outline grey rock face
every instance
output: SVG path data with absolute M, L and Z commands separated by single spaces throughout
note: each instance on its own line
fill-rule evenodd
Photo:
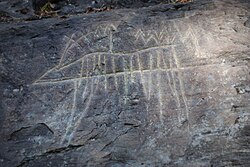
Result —
M 137 9 L 119 9 L 106 12 L 76 15 L 72 15 L 65 19 L 58 17 L 29 21 L 14 21 L 0 23 L 0 128 L 0 166 L 40 167 L 47 166 L 55 167 L 70 166 L 120 166 L 185 166 L 196 167 L 205 166 L 250 166 L 250 146 L 249 142 L 250 130 L 250 81 L 249 75 L 250 31 L 248 24 L 250 15 L 249 1 L 217 0 L 205 0 L 184 4 L 164 4 Z

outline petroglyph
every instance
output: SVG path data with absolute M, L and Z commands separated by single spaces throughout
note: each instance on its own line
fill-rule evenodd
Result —
M 146 55 L 149 59 L 149 54 L 156 54 L 156 51 L 160 49 L 164 49 L 165 47 L 169 47 L 172 45 L 165 45 L 167 46 L 154 47 L 145 49 L 132 53 L 126 53 L 128 54 L 120 53 L 115 53 L 111 54 L 107 52 L 98 52 L 92 53 L 85 55 L 81 58 L 71 63 L 60 68 L 57 66 L 48 71 L 44 74 L 37 80 L 34 82 L 35 84 L 43 82 L 50 82 L 66 80 L 77 78 L 85 78 L 97 76 L 103 76 L 104 74 L 108 75 L 121 74 L 125 71 L 123 67 L 124 62 L 123 58 L 125 57 L 129 57 L 134 54 L 138 54 L 138 59 L 137 57 L 138 64 L 140 69 L 134 70 L 137 71 L 145 71 L 150 70 L 148 62 L 143 61 Z M 99 70 L 99 74 L 95 69 L 96 65 L 99 65 L 94 63 L 95 59 L 94 58 L 99 55 L 102 57 L 106 57 L 104 62 L 107 62 L 106 69 L 102 67 L 100 67 L 104 69 Z M 74 67 L 75 71 L 76 70 L 74 74 L 69 74 L 73 72 L 68 73 L 67 70 L 69 70 Z M 127 68 L 125 69 L 129 69 L 131 64 L 134 66 L 133 62 L 128 62 L 127 64 Z M 108 68 L 108 64 L 112 66 L 112 70 Z M 130 61 L 134 61 L 132 60 L 127 60 Z M 149 52 L 154 52 L 152 53 Z M 111 61 L 112 63 L 109 62 Z M 153 69 L 154 70 L 157 68 Z
M 199 38 L 196 31 L 194 30 L 193 25 L 192 25 L 188 23 L 180 23 L 182 24 L 186 24 L 187 26 L 188 27 L 184 30 L 180 30 L 179 27 L 176 22 L 173 21 L 173 23 L 174 27 L 178 34 L 182 43 L 188 45 L 188 49 L 191 49 L 193 51 L 197 58 L 201 58 L 208 57 L 208 55 L 204 52 L 202 52 L 203 49 L 201 47 L 199 43 Z M 207 34 L 207 32 L 203 33 L 206 34 Z M 199 31 L 203 31 L 202 29 Z M 201 32 L 200 33 L 201 35 Z
M 157 30 L 149 29 L 151 30 L 146 30 L 138 29 L 136 33 L 134 34 L 136 41 L 137 42 L 141 42 L 146 46 L 151 43 L 152 44 L 154 44 L 158 46 L 164 44 L 173 44 L 173 43 L 175 40 L 175 35 L 172 35 L 168 33 L 174 28 L 170 26 L 166 27 L 166 26 Z
M 100 77 L 95 77 L 93 78 L 89 78 L 85 80 L 73 81 L 74 85 L 74 97 L 72 103 L 72 107 L 69 118 L 68 117 L 68 122 L 66 126 L 65 134 L 63 136 L 61 140 L 61 144 L 70 144 L 77 129 L 81 121 L 86 115 L 94 96 L 99 87 Z
M 171 70 L 171 77 L 173 81 L 172 80 L 173 86 L 174 87 L 170 86 L 170 88 L 172 91 L 175 97 L 177 105 L 177 107 L 180 111 L 178 114 L 178 121 L 181 122 L 181 114 L 182 116 L 181 111 L 181 107 L 179 95 L 177 90 L 176 81 L 175 83 L 176 78 L 175 80 L 175 76 L 174 72 L 176 71 Z M 173 61 L 172 59 L 168 60 L 170 61 L 170 69 L 173 69 Z M 167 81 L 169 81 L 169 85 L 171 85 L 171 82 L 169 74 L 168 76 L 169 80 Z
M 1 140 L 0 165 L 4 167 L 19 166 L 76 166 L 80 167 L 91 166 L 226 166 L 250 164 L 249 136 L 250 132 L 249 53 L 250 49 L 249 36 L 249 16 L 250 10 L 246 9 L 249 1 L 240 1 L 198 0 L 193 3 L 183 3 L 153 5 L 155 1 L 168 2 L 163 0 L 146 1 L 149 6 L 135 9 L 147 0 L 127 0 L 133 4 L 127 9 L 115 9 L 98 13 L 83 14 L 82 4 L 87 5 L 90 0 L 84 1 L 76 0 L 74 4 L 58 4 L 62 9 L 58 17 L 45 16 L 41 19 L 33 19 L 31 10 L 27 15 L 28 19 L 11 19 L 1 25 L 0 42 L 1 92 L 0 123 L 1 129 L 0 136 Z M 1 5 L 10 4 L 8 12 L 27 5 L 29 3 L 13 4 L 21 0 L 10 1 L 2 0 Z M 64 16 L 67 11 L 77 13 Z M 95 0 L 99 2 L 112 0 Z M 120 3 L 117 8 L 123 8 Z
M 74 83 L 74 92 L 73 105 L 70 117 L 69 116 L 68 125 L 65 127 L 67 127 L 66 130 L 66 131 L 62 139 L 62 143 L 61 141 L 62 144 L 66 139 L 67 137 L 68 139 L 68 134 L 72 128 L 73 120 L 75 116 L 76 108 L 77 92 L 78 88 L 77 90 L 78 83 L 76 80 Z
M 128 57 L 130 58 L 130 69 L 129 70 L 130 74 L 131 82 L 134 82 L 133 67 L 133 56 Z
M 59 69 L 64 66 L 69 64 L 73 61 L 77 60 L 79 58 L 84 54 L 92 53 L 93 52 L 98 49 L 99 50 L 107 52 L 112 52 L 113 44 L 113 32 L 116 31 L 116 26 L 113 24 L 110 24 L 106 25 L 100 25 L 96 27 L 94 31 L 92 30 L 84 34 L 80 32 L 77 32 L 71 35 L 70 37 L 66 36 L 64 38 L 65 43 L 66 41 L 66 45 L 62 52 L 62 56 L 60 60 L 59 65 L 56 67 L 59 68 Z
M 67 82 L 72 82 L 74 86 L 74 96 L 71 109 L 66 109 L 71 113 L 68 117 L 68 122 L 65 126 L 65 133 L 62 137 L 61 144 L 70 144 L 82 119 L 86 116 L 94 98 L 98 96 L 98 92 L 116 91 L 120 98 L 124 98 L 119 104 L 124 106 L 129 105 L 131 90 L 131 84 L 140 82 L 146 101 L 146 109 L 148 114 L 149 110 L 155 107 L 159 110 L 159 121 L 163 124 L 168 115 L 166 110 L 170 104 L 169 98 L 174 97 L 176 115 L 174 119 L 178 119 L 179 123 L 188 119 L 188 108 L 187 99 L 185 95 L 183 83 L 182 71 L 192 67 L 182 67 L 176 54 L 175 50 L 178 45 L 171 44 L 175 39 L 168 36 L 167 32 L 164 28 L 159 32 L 154 30 L 145 32 L 140 29 L 135 35 L 137 42 L 141 41 L 146 45 L 152 42 L 158 45 L 135 51 L 125 53 L 118 52 L 114 52 L 113 47 L 113 32 L 116 31 L 116 27 L 112 25 L 100 27 L 94 31 L 82 36 L 77 39 L 75 34 L 68 38 L 68 42 L 58 65 L 48 71 L 35 81 L 33 85 L 63 84 Z M 94 52 L 90 49 L 90 53 L 79 52 L 79 55 L 72 55 L 75 49 L 89 48 L 82 45 L 87 43 L 87 41 L 99 37 L 108 38 L 108 47 L 102 51 Z M 157 99 L 153 104 L 149 103 L 153 99 Z M 67 61 L 69 55 L 74 57 Z
M 182 97 L 183 102 L 184 102 L 186 118 L 181 120 L 181 122 L 183 122 L 189 121 L 189 109 L 187 102 L 187 98 L 185 94 L 184 85 L 183 81 L 182 72 L 179 70 L 178 71 L 178 75 L 177 73 L 180 88 L 180 92 Z M 179 69 L 181 68 L 181 65 L 177 57 L 175 49 L 177 48 L 172 47 L 173 55 L 175 63 L 176 63 L 177 69 Z M 190 127 L 189 122 L 188 123 L 188 130 L 190 136 Z M 177 90 L 176 92 L 178 92 Z

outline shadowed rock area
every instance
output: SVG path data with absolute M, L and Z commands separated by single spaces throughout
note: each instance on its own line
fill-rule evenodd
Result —
M 0 1 L 0 149 L 0 167 L 84 167 L 155 167 L 220 167 L 229 166 L 246 167 L 250 166 L 250 61 L 250 2 L 246 0 L 196 0 L 184 3 L 169 1 L 99 1 L 105 5 L 112 5 L 111 10 L 86 13 L 88 7 L 100 9 L 90 1 L 54 1 L 57 15 L 39 16 L 34 13 L 41 8 L 36 6 L 39 2 L 44 5 L 44 1 Z

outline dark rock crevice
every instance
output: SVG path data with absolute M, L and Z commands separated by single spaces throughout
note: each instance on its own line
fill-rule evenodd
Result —
M 9 140 L 28 140 L 26 139 L 31 138 L 37 136 L 41 137 L 44 136 L 46 137 L 53 136 L 54 132 L 45 124 L 44 123 L 40 123 L 33 126 L 23 127 L 11 133 L 10 136 Z

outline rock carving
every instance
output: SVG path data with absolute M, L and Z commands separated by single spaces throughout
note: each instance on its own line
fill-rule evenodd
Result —
M 186 67 L 182 67 L 175 52 L 177 45 L 162 45 L 164 41 L 169 40 L 167 32 L 163 30 L 158 33 L 157 31 L 151 31 L 143 32 L 142 30 L 138 30 L 135 36 L 137 41 L 142 41 L 145 45 L 151 41 L 155 42 L 158 46 L 148 48 L 129 53 L 112 53 L 113 43 L 112 34 L 117 28 L 113 25 L 109 25 L 107 26 L 97 27 L 95 31 L 82 36 L 78 39 L 74 39 L 74 33 L 70 38 L 66 37 L 68 41 L 64 50 L 59 64 L 55 67 L 48 71 L 32 84 L 34 85 L 63 84 L 66 82 L 70 82 L 74 83 L 74 97 L 72 100 L 72 106 L 71 113 L 65 134 L 62 139 L 62 143 L 68 142 L 69 144 L 79 123 L 88 109 L 92 96 L 98 88 L 99 84 L 103 84 L 106 92 L 109 84 L 117 90 L 119 86 L 117 81 L 118 77 L 122 77 L 124 84 L 123 91 L 126 98 L 128 96 L 128 86 L 135 80 L 140 80 L 147 100 L 151 100 L 153 86 L 157 91 L 159 112 L 159 116 L 162 123 L 164 118 L 164 109 L 166 94 L 168 93 L 161 89 L 166 86 L 162 83 L 168 83 L 168 87 L 171 93 L 174 97 L 178 113 L 178 119 L 180 123 L 188 119 L 188 106 L 183 85 L 182 71 Z M 83 43 L 87 45 L 90 36 L 95 36 L 95 38 L 104 37 L 108 36 L 110 41 L 109 43 L 108 50 L 101 52 L 93 52 L 85 55 L 83 54 L 79 59 L 68 62 L 67 58 L 73 55 L 72 48 L 76 47 L 81 50 Z M 80 116 L 76 114 L 78 97 L 87 100 L 85 105 L 80 114 Z M 115 82 L 113 86 L 109 81 L 108 78 L 113 78 Z M 127 101 L 125 97 L 124 101 L 125 106 Z M 82 92 L 80 87 L 85 87 Z M 156 83 L 152 81 L 156 79 Z M 184 108 L 182 105 L 183 101 Z M 170 44 L 173 39 L 171 39 Z

